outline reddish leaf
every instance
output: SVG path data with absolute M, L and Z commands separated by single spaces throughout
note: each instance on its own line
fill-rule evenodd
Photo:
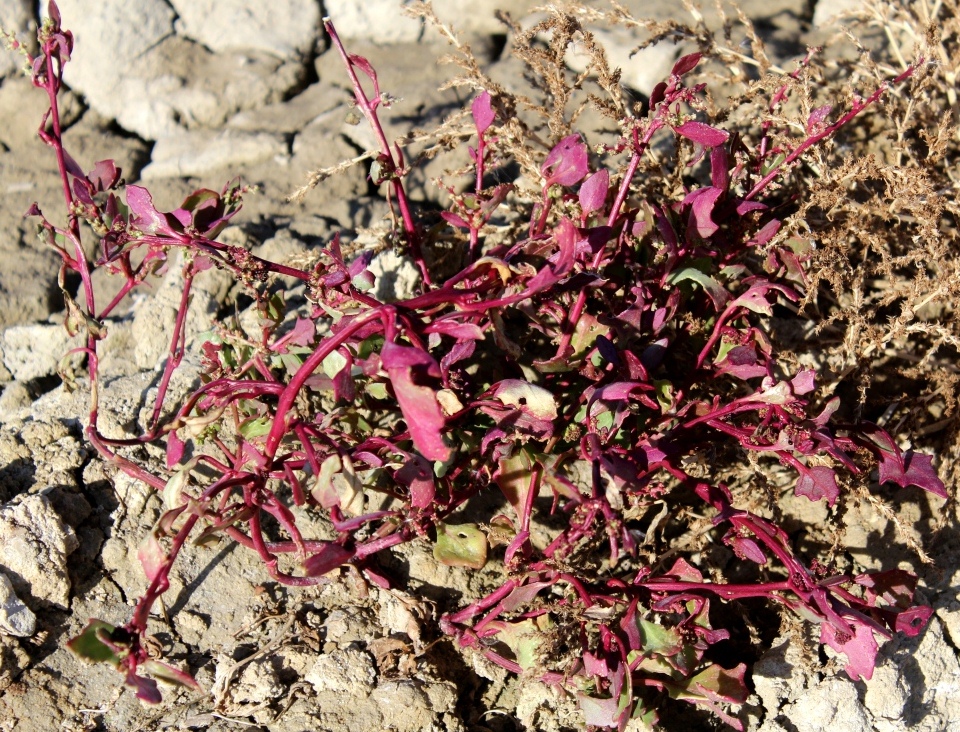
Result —
M 907 450 L 899 460 L 897 454 L 885 451 L 881 453 L 881 461 L 879 467 L 879 483 L 891 481 L 903 487 L 914 485 L 945 499 L 949 497 L 943 483 L 938 476 L 932 464 L 932 456 Z
M 435 360 L 423 350 L 387 342 L 383 347 L 381 354 L 382 363 L 389 376 L 401 410 L 415 446 L 420 453 L 429 460 L 444 461 L 450 457 L 450 448 L 444 444 L 442 436 L 445 420 L 434 390 L 416 383 L 417 379 L 428 377 L 441 377 L 440 369 Z
M 166 468 L 171 469 L 181 461 L 185 448 L 185 443 L 178 435 L 175 429 L 169 433 L 166 451 Z
M 572 186 L 582 180 L 588 171 L 588 161 L 587 148 L 578 133 L 567 137 L 560 141 L 547 156 L 541 168 L 547 186 L 555 184 L 566 186 Z
M 735 553 L 740 559 L 752 561 L 760 565 L 767 563 L 767 557 L 755 540 L 735 533 L 730 533 L 724 538 L 724 542 L 732 548 Z
M 141 543 L 137 555 L 139 560 L 144 570 L 148 582 L 152 583 L 160 574 L 167 560 L 167 556 L 160 544 L 155 531 L 151 530 L 145 537 Z
M 456 214 L 448 211 L 441 212 L 441 217 L 448 223 L 455 227 L 466 229 L 470 229 L 470 226 L 463 218 Z
M 845 670 L 848 676 L 853 680 L 867 680 L 871 679 L 875 667 L 878 645 L 871 628 L 852 619 L 846 618 L 855 632 L 851 637 L 841 630 L 837 630 L 832 623 L 826 621 L 821 624 L 821 636 L 820 641 L 837 651 L 846 655 L 847 659 Z
M 835 472 L 832 468 L 824 466 L 816 466 L 807 468 L 802 472 L 795 489 L 795 495 L 805 497 L 812 501 L 816 501 L 822 498 L 826 498 L 828 504 L 832 506 L 840 495 Z
M 365 57 L 354 54 L 350 54 L 349 58 L 351 65 L 358 67 L 362 72 L 370 78 L 374 86 L 374 97 L 379 98 L 381 94 L 376 72 L 372 65 Z
M 816 133 L 822 130 L 825 121 L 832 110 L 833 106 L 828 104 L 815 109 L 809 115 L 806 127 L 807 133 Z
M 326 574 L 350 560 L 355 555 L 355 550 L 346 548 L 338 543 L 326 543 L 320 551 L 308 557 L 304 563 L 305 572 L 309 576 L 318 576 Z
M 152 196 L 146 188 L 130 184 L 126 189 L 127 204 L 132 214 L 136 217 L 133 223 L 142 231 L 149 234 L 154 234 L 158 233 L 172 236 L 176 233 L 171 227 L 166 216 L 154 207 Z
M 586 215 L 602 209 L 605 203 L 609 185 L 609 174 L 606 169 L 602 169 L 585 180 L 580 189 L 579 194 L 579 200 L 583 213 Z
M 398 482 L 410 489 L 411 506 L 417 508 L 428 508 L 433 501 L 436 491 L 432 467 L 426 460 L 417 455 L 411 455 L 409 460 L 396 472 L 395 476 Z
M 486 130 L 490 127 L 495 118 L 495 114 L 492 108 L 490 94 L 485 89 L 479 96 L 474 99 L 471 107 L 472 115 L 478 131 L 478 135 L 482 136 Z
M 729 138 L 729 133 L 706 124 L 693 120 L 689 120 L 674 128 L 675 132 L 684 137 L 706 148 L 712 148 L 722 144 Z
M 128 672 L 125 683 L 136 690 L 136 697 L 147 704 L 159 704 L 162 700 L 156 681 L 138 675 L 133 672 Z
M 696 67 L 702 58 L 702 53 L 691 53 L 693 54 L 686 55 L 677 60 L 670 74 L 676 76 L 681 76 L 687 73 Z

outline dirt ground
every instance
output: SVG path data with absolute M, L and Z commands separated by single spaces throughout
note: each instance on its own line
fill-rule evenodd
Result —
M 12 590 L 37 615 L 35 632 L 15 635 L 0 623 L 0 732 L 177 730 L 303 732 L 575 730 L 584 726 L 575 698 L 526 678 L 520 678 L 452 645 L 439 631 L 438 617 L 490 588 L 503 569 L 494 561 L 478 573 L 439 565 L 427 545 L 407 545 L 383 560 L 383 569 L 399 589 L 383 590 L 346 571 L 339 581 L 307 589 L 288 589 L 270 581 L 257 558 L 227 542 L 188 549 L 176 567 L 163 612 L 152 619 L 151 631 L 165 660 L 191 668 L 205 693 L 166 689 L 163 704 L 147 708 L 121 687 L 113 668 L 83 664 L 64 647 L 92 616 L 122 624 L 145 584 L 136 549 L 163 509 L 158 493 L 105 466 L 82 437 L 86 392 L 65 393 L 56 376 L 57 362 L 69 343 L 61 331 L 63 301 L 56 284 L 57 258 L 39 243 L 23 214 L 35 200 L 50 216 L 63 203 L 54 158 L 33 134 L 47 103 L 24 78 L 10 74 L 0 85 L 0 388 L 0 541 L 7 542 L 0 568 L 17 577 Z M 356 156 L 372 146 L 365 128 L 347 124 L 349 92 L 336 55 L 320 43 L 293 66 L 264 67 L 272 85 L 258 103 L 223 111 L 221 124 L 191 124 L 176 133 L 149 140 L 98 112 L 79 92 L 66 95 L 67 144 L 79 161 L 115 158 L 128 182 L 144 179 L 161 211 L 173 208 L 198 186 L 217 188 L 236 175 L 260 186 L 223 237 L 274 257 L 304 257 L 339 231 L 359 245 L 387 211 L 360 165 L 320 185 L 299 204 L 286 201 L 310 170 Z M 890 522 L 870 514 L 846 517 L 851 559 L 865 569 L 906 565 L 920 571 L 923 596 L 937 611 L 924 634 L 887 644 L 873 682 L 851 682 L 796 628 L 785 622 L 756 668 L 750 699 L 740 713 L 748 728 L 767 732 L 960 730 L 960 526 L 954 502 L 924 566 L 899 541 Z M 154 295 L 135 299 L 116 317 L 103 368 L 110 376 L 105 418 L 120 429 L 141 419 L 157 382 L 176 301 L 169 281 L 156 283 Z M 462 101 L 455 91 L 437 91 L 452 71 L 435 60 L 446 51 L 441 41 L 426 35 L 418 41 L 387 44 L 356 38 L 349 46 L 379 69 L 381 87 L 402 98 L 388 115 L 388 135 L 435 123 Z M 744 6 L 781 62 L 794 58 L 818 37 L 810 2 L 748 2 Z M 896 501 L 900 520 L 921 542 L 942 508 L 924 495 Z M 494 73 L 522 84 L 497 32 L 476 32 L 470 41 Z M 197 324 L 216 316 L 230 296 L 229 286 L 211 276 L 193 305 Z M 662 715 L 666 731 L 720 729 L 714 718 L 676 705 Z M 383 281 L 400 292 L 415 271 L 385 257 Z M 432 205 L 440 196 L 422 183 L 443 169 L 435 163 L 413 178 L 414 199 Z M 195 57 L 171 54 L 171 76 L 196 79 Z M 635 2 L 631 8 L 669 15 L 674 5 Z M 796 505 L 797 517 L 816 522 L 818 506 Z

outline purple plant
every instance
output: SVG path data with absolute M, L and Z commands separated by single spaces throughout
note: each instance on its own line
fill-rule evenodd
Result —
M 631 116 L 598 161 L 579 133 L 565 137 L 543 156 L 539 199 L 526 203 L 509 184 L 484 187 L 485 172 L 502 162 L 497 98 L 483 90 L 470 105 L 478 142 L 470 151 L 476 174 L 470 190 L 454 194 L 442 221 L 463 233 L 464 266 L 454 275 L 436 280 L 423 254 L 432 241 L 405 194 L 403 153 L 388 142 L 377 117 L 382 98 L 376 73 L 367 59 L 347 53 L 328 19 L 326 29 L 345 64 L 357 101 L 382 146 L 370 176 L 388 184 L 402 226 L 395 234 L 424 275 L 419 295 L 389 304 L 370 296 L 369 254 L 346 261 L 335 236 L 311 271 L 272 263 L 215 240 L 242 203 L 243 187 L 196 191 L 171 213 L 158 210 L 146 188 L 124 184 L 111 160 L 85 173 L 63 148 L 56 96 L 73 41 L 52 1 L 33 66 L 33 81 L 51 102 L 39 135 L 57 154 L 68 216 L 60 228 L 32 208 L 66 272 L 80 274 L 82 305 L 64 291 L 70 332 L 83 332 L 92 397 L 86 435 L 105 460 L 162 492 L 167 510 L 139 550 L 148 585 L 129 622 L 119 628 L 96 619 L 69 646 L 85 658 L 113 663 L 145 702 L 160 701 L 155 677 L 195 687 L 189 674 L 149 658 L 144 641 L 150 609 L 167 588 L 171 566 L 188 537 L 224 535 L 257 553 L 274 581 L 307 586 L 348 562 L 381 587 L 391 583 L 376 567 L 376 554 L 408 540 L 433 540 L 438 561 L 477 569 L 486 563 L 494 534 L 505 544 L 503 586 L 441 620 L 442 630 L 504 668 L 575 689 L 589 726 L 623 728 L 632 716 L 652 723 L 663 695 L 706 707 L 739 730 L 727 706 L 746 700 L 745 662 L 725 669 L 711 651 L 731 633 L 717 622 L 712 603 L 762 597 L 820 625 L 820 641 L 845 655 L 850 678 L 870 678 L 880 639 L 920 632 L 932 611 L 912 599 L 917 578 L 900 570 L 850 576 L 802 559 L 776 522 L 740 507 L 743 495 L 689 467 L 696 458 L 721 449 L 794 471 L 796 495 L 834 505 L 848 477 L 878 468 L 878 480 L 947 496 L 929 455 L 902 450 L 880 426 L 836 421 L 839 399 L 818 403 L 814 370 L 789 370 L 779 356 L 767 322 L 779 303 L 800 301 L 807 283 L 808 244 L 780 236 L 775 186 L 808 148 L 830 137 L 883 95 L 883 86 L 830 122 L 831 108 L 813 110 L 803 139 L 784 149 L 765 136 L 754 144 L 695 118 L 702 87 L 682 84 L 701 56 L 684 56 L 654 92 L 645 116 Z M 186 306 L 181 307 L 147 433 L 117 440 L 100 433 L 98 349 L 108 314 L 177 250 L 185 252 L 183 303 L 188 303 L 194 275 L 214 265 L 232 272 L 255 296 L 263 325 L 256 339 L 226 324 L 203 346 L 204 382 L 180 404 L 170 405 L 167 388 L 184 355 Z M 725 545 L 745 564 L 765 567 L 748 581 L 728 582 L 680 557 L 667 566 L 642 560 L 641 545 L 655 534 L 658 506 L 673 514 L 692 507 L 712 518 L 709 540 Z M 709 181 L 672 198 L 638 201 L 631 195 L 641 160 L 658 134 L 693 149 L 691 166 L 707 163 Z M 510 508 L 484 526 L 449 523 L 479 492 L 500 489 Z M 275 274 L 306 282 L 311 308 L 284 330 L 285 301 L 264 285 Z M 504 244 L 485 244 L 485 226 L 510 206 L 524 211 L 525 232 Z M 549 489 L 559 526 L 545 547 L 530 538 L 540 492 Z M 324 541 L 302 536 L 291 506 L 314 508 L 329 519 L 337 538 Z M 148 443 L 165 446 L 168 470 L 155 474 L 123 454 L 126 447 Z M 91 272 L 101 266 L 122 278 L 123 288 L 105 307 L 97 304 Z M 98 258 L 91 264 L 80 242 L 83 221 L 99 238 Z M 388 497 L 381 510 L 366 511 L 364 493 Z

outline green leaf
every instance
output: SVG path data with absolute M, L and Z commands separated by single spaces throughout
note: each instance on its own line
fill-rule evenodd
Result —
M 92 662 L 106 662 L 118 667 L 121 659 L 114 651 L 101 641 L 98 635 L 99 630 L 109 634 L 115 632 L 115 626 L 97 619 L 91 619 L 80 634 L 67 642 L 67 647 L 78 656 Z
M 272 423 L 270 419 L 266 417 L 262 417 L 246 421 L 239 426 L 239 432 L 244 438 L 249 439 L 263 436 L 269 434 Z
M 203 689 L 193 676 L 170 665 L 156 660 L 149 660 L 141 665 L 141 668 L 155 678 L 164 681 L 168 683 L 193 689 L 197 691 L 203 691 Z
M 672 628 L 668 628 L 638 617 L 637 623 L 642 641 L 642 648 L 645 654 L 652 654 L 662 656 L 671 656 L 679 652 L 682 647 L 682 641 L 676 630 Z
M 376 399 L 381 400 L 385 400 L 388 398 L 388 394 L 385 383 L 380 382 L 370 382 L 365 385 L 364 390 L 366 392 Z
M 325 374 L 332 379 L 336 377 L 343 369 L 347 364 L 347 360 L 338 350 L 334 350 L 322 361 L 322 367 Z
M 544 614 L 536 617 L 514 622 L 500 621 L 495 621 L 488 623 L 487 627 L 495 628 L 499 631 L 496 638 L 506 644 L 514 654 L 517 662 L 524 671 L 534 668 L 539 661 L 541 644 L 546 640 L 546 632 L 553 626 L 548 614 Z
M 676 284 L 687 280 L 697 283 L 708 294 L 717 310 L 721 310 L 730 298 L 730 293 L 715 279 L 694 266 L 672 272 L 666 280 L 671 284 Z
M 485 565 L 487 558 L 487 542 L 486 535 L 474 525 L 470 524 L 452 525 L 437 523 L 437 541 L 434 547 L 434 557 L 440 563 L 449 566 L 460 566 L 475 569 L 480 569 Z

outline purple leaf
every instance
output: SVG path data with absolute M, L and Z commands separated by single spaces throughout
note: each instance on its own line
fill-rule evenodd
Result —
M 597 727 L 614 727 L 618 726 L 620 715 L 618 698 L 597 699 L 583 694 L 578 695 L 580 707 L 584 715 L 585 725 Z
M 812 392 L 815 388 L 815 381 L 816 373 L 814 369 L 804 369 L 797 374 L 790 382 L 795 395 L 802 395 Z
M 138 675 L 131 671 L 127 675 L 125 683 L 136 690 L 136 697 L 147 704 L 159 704 L 162 700 L 162 696 L 159 691 L 156 681 Z
M 463 218 L 456 214 L 448 211 L 441 212 L 441 217 L 448 223 L 455 227 L 466 229 L 470 229 L 470 226 Z
M 350 560 L 355 555 L 355 550 L 346 548 L 338 543 L 326 543 L 320 551 L 307 558 L 304 563 L 305 572 L 309 576 L 318 576 L 326 574 Z
M 94 186 L 97 191 L 106 191 L 114 187 L 121 175 L 121 169 L 116 166 L 113 160 L 108 159 L 97 162 L 92 170 L 86 176 L 87 180 Z
M 897 613 L 894 628 L 895 631 L 904 633 L 908 637 L 916 636 L 926 625 L 933 613 L 933 607 L 922 605 Z
M 824 466 L 816 466 L 809 468 L 803 469 L 795 489 L 795 495 L 805 497 L 812 501 L 816 501 L 825 497 L 831 507 L 839 496 L 839 490 L 835 472 L 832 468 Z
M 424 329 L 424 333 L 438 333 L 456 338 L 459 340 L 483 340 L 484 336 L 483 330 L 474 323 L 462 323 L 449 319 L 435 321 Z
M 879 483 L 891 481 L 902 487 L 917 486 L 942 498 L 948 498 L 948 494 L 943 483 L 938 476 L 932 464 L 933 456 L 908 450 L 901 457 L 894 453 L 884 451 L 881 455 L 881 461 L 879 467 Z
M 683 206 L 690 206 L 690 225 L 696 229 L 698 234 L 705 239 L 721 227 L 716 225 L 711 217 L 718 198 L 723 195 L 723 191 L 712 186 L 705 188 L 699 188 L 686 196 L 683 200 Z
M 155 531 L 151 530 L 145 537 L 139 546 L 137 555 L 149 583 L 151 583 L 160 575 L 167 560 L 167 556 L 160 544 Z
M 351 54 L 349 58 L 351 64 L 357 67 L 366 75 L 370 78 L 374 86 L 374 97 L 378 100 L 381 95 L 377 75 L 371 63 L 364 57 L 359 55 Z
M 674 128 L 675 132 L 684 137 L 706 148 L 711 148 L 716 147 L 724 143 L 729 137 L 729 133 L 706 124 L 693 120 L 689 120 Z
M 577 229 L 568 218 L 562 218 L 555 230 L 555 238 L 558 245 L 558 251 L 549 258 L 547 263 L 527 284 L 526 294 L 532 294 L 548 287 L 562 280 L 570 271 L 573 267 L 576 250 L 577 236 Z
M 134 222 L 139 230 L 149 234 L 164 234 L 174 237 L 175 233 L 170 226 L 167 217 L 154 207 L 152 196 L 146 188 L 130 184 L 126 189 L 127 205 L 136 218 Z
M 486 130 L 490 127 L 495 118 L 495 114 L 492 108 L 490 94 L 485 89 L 473 102 L 471 107 L 472 115 L 478 131 L 478 135 L 482 136 Z
M 740 559 L 752 561 L 760 565 L 767 563 L 767 557 L 756 541 L 748 537 L 732 532 L 724 536 L 724 542 L 733 549 L 735 553 Z
M 743 345 L 732 348 L 727 354 L 717 370 L 717 374 L 728 374 L 744 380 L 768 375 L 766 366 L 759 362 L 755 347 Z
M 702 53 L 691 53 L 693 54 L 686 55 L 677 60 L 670 74 L 676 76 L 681 76 L 687 73 L 696 67 L 702 58 Z
M 579 199 L 582 211 L 586 215 L 602 209 L 605 203 L 609 185 L 609 174 L 606 169 L 602 169 L 585 180 L 580 189 L 579 194 Z
M 395 474 L 396 481 L 409 487 L 411 499 L 411 506 L 418 508 L 427 508 L 433 501 L 436 491 L 433 475 L 432 466 L 424 459 L 417 455 L 411 455 L 408 460 Z
M 848 620 L 855 633 L 851 636 L 841 630 L 837 630 L 831 622 L 825 620 L 821 625 L 821 643 L 828 645 L 836 651 L 845 654 L 847 658 L 845 669 L 848 676 L 853 680 L 871 680 L 875 666 L 878 646 L 871 628 L 849 617 Z
M 833 106 L 828 104 L 815 109 L 809 115 L 806 127 L 807 133 L 816 133 L 821 131 L 825 121 L 832 110 Z
M 572 186 L 582 180 L 588 171 L 588 161 L 587 148 L 578 133 L 567 137 L 560 141 L 547 156 L 541 168 L 547 186 L 555 184 L 566 186 Z
M 175 429 L 169 433 L 166 451 L 166 468 L 171 469 L 181 461 L 185 448 L 185 443 L 178 435 Z
M 442 437 L 445 420 L 434 390 L 429 387 L 416 384 L 414 379 L 426 377 L 441 377 L 440 369 L 435 360 L 423 350 L 386 342 L 381 353 L 382 364 L 389 376 L 401 410 L 415 446 L 420 453 L 429 460 L 444 461 L 450 457 L 450 449 L 444 443 Z
M 726 191 L 729 186 L 730 180 L 729 170 L 730 166 L 730 157 L 726 147 L 721 145 L 714 148 L 711 152 L 711 181 L 714 187 Z

